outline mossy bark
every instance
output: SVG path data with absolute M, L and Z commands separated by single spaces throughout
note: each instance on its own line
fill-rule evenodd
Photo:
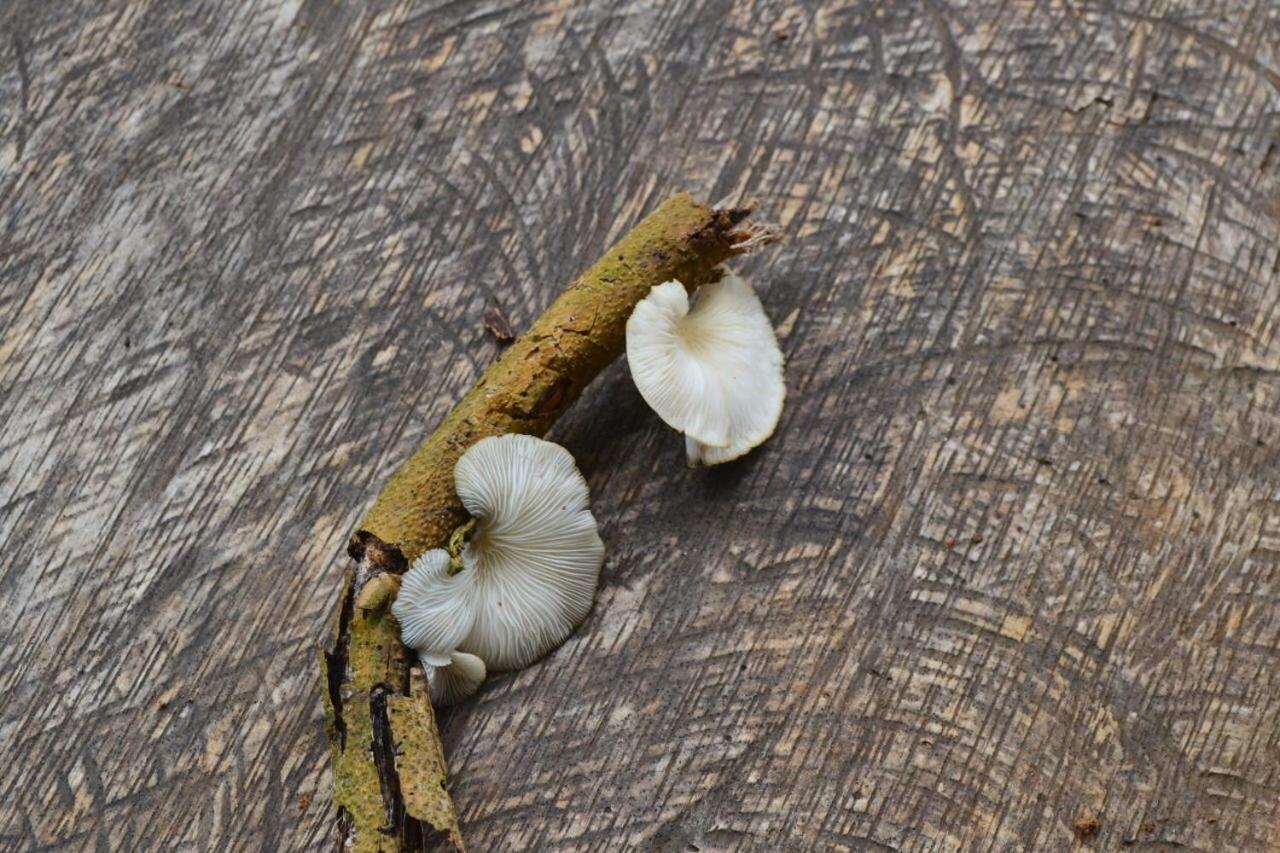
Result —
M 573 283 L 484 375 L 417 451 L 398 469 L 350 540 L 349 552 L 358 565 L 348 572 L 335 613 L 333 637 L 321 660 L 333 770 L 339 846 L 364 851 L 415 850 L 445 841 L 462 850 L 463 842 L 453 805 L 445 787 L 446 766 L 432 710 L 420 674 L 410 672 L 411 654 L 400 644 L 398 628 L 389 608 L 399 588 L 399 574 L 423 551 L 445 545 L 451 532 L 468 518 L 453 488 L 453 469 L 462 452 L 483 437 L 508 433 L 543 434 L 579 395 L 588 383 L 625 350 L 625 324 L 636 303 L 655 285 L 676 278 L 692 288 L 718 277 L 717 266 L 762 240 L 763 231 L 742 225 L 748 209 L 714 210 L 681 193 L 665 202 Z

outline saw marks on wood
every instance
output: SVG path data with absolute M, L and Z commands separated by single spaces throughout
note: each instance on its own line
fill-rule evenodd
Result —
M 706 473 L 685 470 L 681 443 L 647 410 L 620 364 L 609 370 L 552 434 L 578 456 L 609 551 L 597 604 L 584 627 L 541 665 L 492 679 L 473 703 L 440 715 L 464 831 L 475 850 L 1116 849 L 1270 850 L 1280 841 L 1280 18 L 1266 2 L 750 2 L 126 2 L 16 3 L 0 21 L 0 495 L 0 845 L 6 849 L 318 849 L 333 838 L 316 664 L 346 536 L 390 473 L 499 352 L 484 320 L 495 304 L 518 331 L 642 213 L 679 188 L 712 200 L 753 196 L 787 241 L 743 263 L 781 332 L 790 394 L 778 435 L 746 460 Z

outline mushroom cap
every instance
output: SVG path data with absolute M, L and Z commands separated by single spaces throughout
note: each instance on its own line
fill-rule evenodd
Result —
M 433 549 L 422 554 L 403 576 L 400 591 L 392 605 L 392 613 L 399 623 L 404 644 L 416 650 L 423 663 L 431 666 L 444 667 L 450 664 L 452 654 L 470 633 L 475 619 L 474 573 L 464 572 L 450 576 L 451 555 L 443 549 Z
M 450 553 L 439 548 L 423 553 L 405 574 L 392 612 L 400 624 L 403 642 L 416 650 L 425 665 L 446 670 L 458 666 L 459 652 L 477 656 L 495 670 L 519 669 L 533 662 L 559 644 L 590 610 L 605 550 L 588 505 L 588 487 L 567 449 L 525 434 L 483 438 L 464 453 L 455 467 L 455 491 L 478 524 L 460 555 L 464 570 L 450 575 Z
M 689 461 L 716 464 L 738 458 L 768 438 L 777 427 L 785 395 L 782 355 L 772 326 L 751 286 L 738 275 L 729 272 L 718 282 L 704 286 L 691 310 L 685 286 L 674 280 L 657 286 L 637 305 L 626 326 L 627 358 L 633 378 L 643 398 L 668 425 L 685 434 Z
M 429 695 L 433 705 L 443 707 L 455 704 L 471 696 L 485 680 L 487 673 L 486 667 L 482 659 L 474 655 L 463 652 L 453 652 L 447 665 L 438 666 L 426 665 L 426 675 Z
M 479 522 L 462 555 L 464 574 L 471 576 L 474 622 L 459 648 L 480 656 L 494 670 L 518 669 L 533 662 L 557 646 L 590 610 L 605 550 L 589 507 L 588 487 L 568 451 L 558 445 L 527 435 L 505 435 L 482 439 L 465 452 L 455 468 L 455 490 L 470 514 Z

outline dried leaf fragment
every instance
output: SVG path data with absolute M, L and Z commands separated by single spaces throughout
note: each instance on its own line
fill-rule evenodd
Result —
M 489 305 L 486 309 L 483 316 L 483 322 L 486 329 L 499 343 L 506 344 L 513 342 L 516 336 L 510 321 L 503 309 L 496 299 L 491 299 Z

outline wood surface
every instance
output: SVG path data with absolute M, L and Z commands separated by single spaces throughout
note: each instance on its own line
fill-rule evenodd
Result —
M 1135 849 L 1276 850 L 1280 839 L 1280 12 L 1271 0 L 949 0 L 834 2 L 154 2 L 10 0 L 0 11 L 0 710 L 0 850 L 313 850 L 332 844 L 327 751 L 315 668 L 347 536 L 385 480 L 501 351 L 484 322 L 495 302 L 519 331 L 616 237 L 676 188 L 711 199 L 755 197 L 786 241 L 740 268 L 756 282 L 788 356 L 789 401 L 776 437 L 744 461 L 705 473 L 685 469 L 681 442 L 646 409 L 621 364 L 609 369 L 550 434 L 578 457 L 609 549 L 596 606 L 584 626 L 542 664 L 491 680 L 472 703 L 439 715 L 463 829 L 474 850 Z

